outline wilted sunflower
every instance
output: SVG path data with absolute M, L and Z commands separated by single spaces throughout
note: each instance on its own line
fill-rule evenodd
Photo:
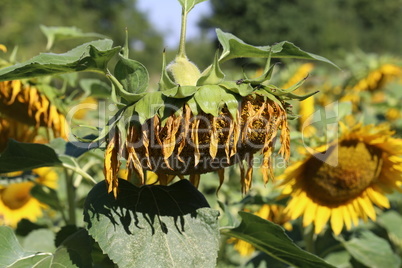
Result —
M 47 207 L 35 198 L 31 196 L 30 192 L 35 183 L 39 183 L 55 189 L 57 182 L 57 176 L 56 172 L 49 168 L 39 168 L 27 173 L 16 172 L 0 175 L 0 225 L 7 225 L 12 227 L 16 227 L 18 222 L 22 219 L 27 219 L 31 221 L 35 221 L 43 215 L 43 209 Z M 23 182 L 14 182 L 17 180 L 21 180 Z
M 108 122 L 107 131 L 99 136 L 107 142 L 105 154 L 104 174 L 108 185 L 108 191 L 117 196 L 118 182 L 118 173 L 121 158 L 125 158 L 129 176 L 134 174 L 145 184 L 144 170 L 150 170 L 156 173 L 160 184 L 167 184 L 177 176 L 181 178 L 188 174 L 191 182 L 197 187 L 201 174 L 218 170 L 221 185 L 223 181 L 224 168 L 235 164 L 239 164 L 243 194 L 251 187 L 253 168 L 253 155 L 260 151 L 263 156 L 262 171 L 265 183 L 273 176 L 271 157 L 277 135 L 281 144 L 279 153 L 286 161 L 290 156 L 290 138 L 288 124 L 288 118 L 295 118 L 291 111 L 289 100 L 303 100 L 316 93 L 314 92 L 300 97 L 292 92 L 303 84 L 305 77 L 290 87 L 285 89 L 269 84 L 274 68 L 270 63 L 271 57 L 294 57 L 286 54 L 301 50 L 290 43 L 282 42 L 273 46 L 254 47 L 230 34 L 217 30 L 218 38 L 223 48 L 222 54 L 216 53 L 214 61 L 202 74 L 196 65 L 187 59 L 184 49 L 183 29 L 179 51 L 174 61 L 167 66 L 163 60 L 159 90 L 155 92 L 144 92 L 147 86 L 138 83 L 140 74 L 145 72 L 140 69 L 135 70 L 137 82 L 134 84 L 124 75 L 134 70 L 124 67 L 129 63 L 138 68 L 140 64 L 124 57 L 116 64 L 115 75 L 108 74 L 115 88 L 120 91 L 125 103 L 113 119 Z M 219 65 L 222 61 L 239 57 L 259 57 L 266 58 L 267 62 L 261 76 L 251 79 L 243 75 L 237 80 L 227 80 Z M 301 51 L 297 57 L 326 61 L 326 59 Z M 128 93 L 131 88 L 138 93 L 132 94 Z
M 283 193 L 292 197 L 285 211 L 293 219 L 303 216 L 303 227 L 314 223 L 315 233 L 320 233 L 329 220 L 333 231 L 337 236 L 345 226 L 348 231 L 353 225 L 357 227 L 359 219 L 366 221 L 369 219 L 376 220 L 376 213 L 373 205 L 383 208 L 389 208 L 389 202 L 385 194 L 395 190 L 402 191 L 399 184 L 402 180 L 402 140 L 392 137 L 393 133 L 386 124 L 377 126 L 371 125 L 363 126 L 359 124 L 349 128 L 341 123 L 342 134 L 340 138 L 323 149 L 323 147 L 315 150 L 321 152 L 313 155 L 309 155 L 302 160 L 290 166 L 280 178 L 284 180 L 281 186 L 284 186 Z
M 16 141 L 23 142 L 35 142 L 35 139 L 38 135 L 38 129 L 19 122 L 14 120 L 10 120 L 5 118 L 0 118 L 0 153 L 4 150 L 7 144 L 9 138 L 15 139 Z
M 34 86 L 15 79 L 14 81 L 8 81 L 0 82 L 0 114 L 4 116 L 28 125 L 39 127 L 46 127 L 52 130 L 55 137 L 67 138 L 66 127 L 66 120 L 64 115 L 58 111 L 55 105 L 50 102 L 49 99 Z
M 282 226 L 287 230 L 290 231 L 293 229 L 292 224 L 289 222 L 290 220 L 289 216 L 286 214 L 284 212 L 285 207 L 281 205 L 271 204 L 265 204 L 260 207 L 260 209 L 253 214 L 265 219 Z M 231 238 L 227 243 L 234 243 L 234 249 L 239 252 L 243 256 L 249 256 L 255 251 L 255 247 L 249 243 L 245 241 L 235 238 Z

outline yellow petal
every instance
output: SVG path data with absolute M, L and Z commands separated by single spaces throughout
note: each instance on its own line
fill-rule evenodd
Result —
M 317 234 L 321 232 L 328 221 L 330 217 L 331 213 L 331 209 L 325 206 L 318 206 L 315 219 L 314 218 L 315 232 Z
M 318 206 L 315 202 L 311 201 L 310 201 L 308 205 L 306 207 L 303 218 L 303 226 L 305 227 L 312 223 L 313 219 L 316 217 L 316 213 L 317 207 Z
M 376 216 L 374 208 L 371 202 L 367 196 L 368 195 L 361 196 L 363 197 L 358 198 L 358 202 L 361 207 L 366 215 L 373 220 L 376 220 Z
M 371 201 L 372 201 L 378 206 L 381 208 L 389 208 L 390 206 L 389 200 L 388 200 L 386 196 L 385 196 L 379 192 L 372 188 L 367 188 L 366 192 Z
M 331 218 L 330 223 L 331 221 L 331 227 L 335 235 L 339 235 L 341 232 L 343 228 L 343 220 L 342 213 L 339 207 L 332 209 Z
M 285 213 L 289 213 L 290 216 L 292 220 L 293 220 L 297 218 L 302 215 L 305 210 L 306 206 L 307 205 L 309 200 L 305 195 L 301 193 L 298 195 L 293 196 L 286 209 L 285 208 Z
M 352 226 L 352 221 L 351 216 L 348 210 L 347 206 L 342 205 L 342 206 L 339 207 L 339 208 L 341 211 L 343 218 L 343 220 L 347 230 L 350 230 Z
M 353 204 L 350 203 L 346 205 L 350 216 L 354 226 L 357 226 L 358 224 L 358 216 L 354 208 Z

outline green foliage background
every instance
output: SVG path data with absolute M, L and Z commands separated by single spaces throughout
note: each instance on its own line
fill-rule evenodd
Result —
M 367 52 L 386 53 L 399 53 L 402 40 L 402 0 L 379 1 L 361 0 L 334 0 L 330 1 L 314 0 L 284 0 L 280 1 L 270 0 L 251 1 L 235 0 L 211 0 L 213 15 L 202 20 L 201 26 L 205 29 L 218 27 L 225 31 L 230 32 L 242 39 L 252 44 L 259 45 L 271 44 L 280 40 L 288 40 L 307 50 L 326 57 L 333 56 L 334 52 L 357 49 L 361 49 Z

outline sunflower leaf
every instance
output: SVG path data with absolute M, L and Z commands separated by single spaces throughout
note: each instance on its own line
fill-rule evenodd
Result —
M 197 82 L 197 86 L 199 86 L 211 84 L 217 84 L 223 80 L 225 76 L 221 69 L 219 65 L 218 54 L 217 52 L 215 55 L 214 61 L 212 65 L 206 69 Z
M 218 85 L 207 85 L 200 87 L 194 96 L 195 101 L 201 109 L 203 111 L 216 117 L 219 115 L 219 112 L 225 103 L 225 97 L 228 93 L 223 88 Z M 229 102 L 234 100 L 228 100 Z
M 111 58 L 117 54 L 122 49 L 119 47 L 112 47 L 112 40 L 105 39 L 86 43 L 75 48 L 65 53 L 60 54 L 50 53 L 42 53 L 27 61 L 0 69 L 0 81 L 14 80 L 42 76 L 83 71 L 95 71 L 104 73 L 107 65 Z
M 329 60 L 323 57 L 310 53 L 304 51 L 299 48 L 292 43 L 287 41 L 283 41 L 274 45 L 270 46 L 253 46 L 246 43 L 237 37 L 230 33 L 226 33 L 219 29 L 216 29 L 217 37 L 223 48 L 223 51 L 219 59 L 221 63 L 222 62 L 232 59 L 236 58 L 251 57 L 263 58 L 267 58 L 271 56 L 273 58 L 291 58 L 311 60 L 316 60 L 328 63 L 338 68 L 336 65 Z
M 172 80 L 169 76 L 167 71 L 166 64 L 166 53 L 164 50 L 163 55 L 162 64 L 161 77 L 159 83 L 158 82 L 159 90 L 171 89 L 177 86 Z
M 228 90 L 234 93 L 238 94 L 243 97 L 250 95 L 254 90 L 252 86 L 249 84 L 243 83 L 239 83 L 239 84 L 234 81 L 224 81 L 219 84 L 219 85 L 227 90 Z
M 84 208 L 84 219 L 87 224 L 88 233 L 93 237 L 103 251 L 120 267 L 215 267 L 219 242 L 219 234 L 217 221 L 218 211 L 211 209 L 203 195 L 186 180 L 182 180 L 170 186 L 147 185 L 139 188 L 124 180 L 119 180 L 119 193 L 116 200 L 112 194 L 108 194 L 106 186 L 104 181 L 97 184 L 88 194 Z
M 35 266 L 43 262 L 53 254 L 50 253 L 42 253 L 25 251 L 19 243 L 13 231 L 10 227 L 4 226 L 0 226 L 0 267 L 41 267 L 39 266 Z
M 56 41 L 61 40 L 80 38 L 106 38 L 106 36 L 96 33 L 88 32 L 90 33 L 85 33 L 80 29 L 76 27 L 59 27 L 40 25 L 40 29 L 45 35 L 47 39 L 47 41 L 46 50 L 50 50 L 53 45 Z
M 271 222 L 261 218 L 253 214 L 245 212 L 238 212 L 242 219 L 240 225 L 234 228 L 226 228 L 221 230 L 221 232 L 228 235 L 245 241 L 251 244 L 260 250 L 266 253 L 270 256 L 294 267 L 329 267 L 334 268 L 334 266 L 330 265 L 320 258 L 299 248 L 285 233 L 283 228 Z
M 23 171 L 41 167 L 57 166 L 62 164 L 58 156 L 55 151 L 51 148 L 47 146 L 42 144 L 26 143 L 18 142 L 12 139 L 10 139 L 7 144 L 6 148 L 0 155 L 0 173 L 5 173 L 17 171 Z
M 156 91 L 158 92 L 151 92 L 147 94 L 137 102 L 134 105 L 134 110 L 138 115 L 140 124 L 146 122 L 144 121 L 152 117 L 157 114 L 159 109 L 164 106 L 164 97 L 161 91 Z
M 389 243 L 384 239 L 377 236 L 369 230 L 359 230 L 356 236 L 348 241 L 344 241 L 340 239 L 342 243 L 348 252 L 358 261 L 368 267 L 383 267 L 396 268 L 401 267 L 401 260 L 399 256 L 393 253 L 392 249 Z M 370 256 L 369 258 L 366 256 Z
M 182 86 L 178 85 L 170 89 L 168 89 L 161 91 L 163 95 L 173 98 L 185 98 L 194 95 L 198 88 L 195 86 Z
M 143 66 L 140 62 L 120 56 L 120 58 L 115 67 L 114 72 L 114 76 L 117 78 L 124 88 L 124 89 L 130 93 L 138 94 L 139 93 L 143 93 L 147 89 L 149 81 L 149 77 L 147 69 Z

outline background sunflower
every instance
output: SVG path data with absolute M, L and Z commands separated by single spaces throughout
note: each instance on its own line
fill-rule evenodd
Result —
M 315 148 L 319 153 L 306 155 L 303 159 L 293 164 L 278 178 L 282 179 L 283 194 L 292 196 L 285 211 L 293 219 L 303 216 L 303 226 L 305 227 L 313 223 L 315 233 L 320 233 L 329 221 L 335 235 L 340 234 L 344 226 L 349 230 L 354 226 L 358 226 L 359 218 L 365 221 L 369 219 L 376 220 L 376 214 L 373 204 L 382 209 L 391 207 L 385 194 L 396 190 L 401 191 L 400 184 L 402 180 L 402 140 L 392 137 L 394 133 L 390 130 L 388 125 L 362 125 L 348 126 L 341 124 L 342 129 L 341 137 L 324 148 Z
M 0 225 L 7 225 L 15 228 L 20 220 L 27 219 L 33 222 L 37 221 L 41 217 L 43 216 L 43 210 L 47 208 L 48 206 L 42 203 L 31 195 L 30 192 L 33 186 L 37 183 L 41 184 L 54 189 L 57 187 L 57 183 L 58 175 L 52 168 L 39 168 L 28 172 L 17 172 L 10 174 L 3 174 L 0 178 L 2 183 L 0 183 Z M 14 182 L 19 180 L 24 180 L 24 182 Z M 8 181 L 8 185 L 4 183 Z

